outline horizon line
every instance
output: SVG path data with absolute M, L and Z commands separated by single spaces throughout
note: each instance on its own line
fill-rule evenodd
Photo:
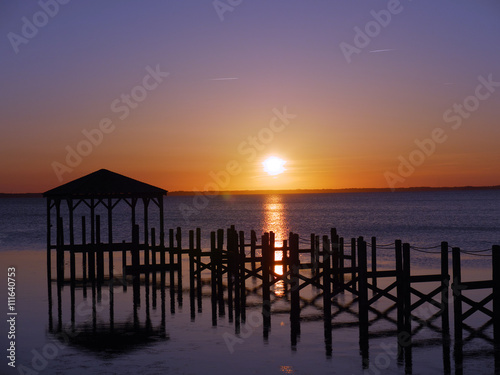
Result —
M 181 196 L 202 194 L 207 195 L 255 195 L 278 194 L 311 194 L 344 193 L 381 192 L 397 192 L 412 191 L 467 190 L 500 190 L 500 185 L 482 185 L 480 186 L 467 185 L 463 186 L 447 186 L 437 187 L 427 186 L 405 187 L 396 188 L 392 189 L 388 187 L 366 188 L 316 188 L 294 189 L 250 189 L 230 190 L 192 191 L 184 190 L 168 191 L 167 196 Z M 18 196 L 23 197 L 41 197 L 43 193 L 0 193 L 0 197 L 14 197 Z

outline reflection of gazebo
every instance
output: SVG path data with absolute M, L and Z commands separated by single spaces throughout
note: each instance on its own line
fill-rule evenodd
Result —
M 86 253 L 89 253 L 89 276 L 93 278 L 94 260 L 94 252 L 96 257 L 98 280 L 102 280 L 104 276 L 104 248 L 109 254 L 109 277 L 113 277 L 113 251 L 124 251 L 132 245 L 122 242 L 113 242 L 113 210 L 119 202 L 124 202 L 131 208 L 131 229 L 136 225 L 136 211 L 138 202 L 142 202 L 143 210 L 143 233 L 144 249 L 148 248 L 149 234 L 149 203 L 153 202 L 159 209 L 159 223 L 160 245 L 164 240 L 164 220 L 163 197 L 168 191 L 104 169 L 102 169 L 47 191 L 42 195 L 47 198 L 47 268 L 49 284 L 51 279 L 51 250 L 56 248 L 57 258 L 57 281 L 64 281 L 64 252 L 69 250 L 70 254 L 71 277 L 73 282 L 75 277 L 75 265 L 74 256 L 75 252 L 82 252 L 84 265 L 86 261 Z M 90 219 L 90 236 L 87 243 L 86 225 L 85 216 L 82 217 L 82 231 L 81 244 L 75 243 L 75 209 L 82 204 L 88 207 Z M 107 213 L 107 241 L 103 243 L 100 238 L 100 215 L 96 215 L 96 208 L 102 205 Z M 64 201 L 67 206 L 67 222 L 63 224 L 62 204 Z M 54 224 L 51 220 L 55 209 L 55 236 L 51 228 Z M 69 243 L 65 243 L 64 234 L 69 235 Z

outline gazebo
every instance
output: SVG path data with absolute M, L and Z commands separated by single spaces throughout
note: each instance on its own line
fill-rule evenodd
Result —
M 81 252 L 83 256 L 83 270 L 85 279 L 86 257 L 87 252 L 89 257 L 89 277 L 94 278 L 94 255 L 97 266 L 97 280 L 104 280 L 104 253 L 109 252 L 109 277 L 113 278 L 113 251 L 122 251 L 125 262 L 125 250 L 129 249 L 132 244 L 125 241 L 114 242 L 113 210 L 121 202 L 125 202 L 130 209 L 130 215 L 131 235 L 137 226 L 136 215 L 138 207 L 143 206 L 143 235 L 144 249 L 148 248 L 150 224 L 149 206 L 151 202 L 158 207 L 160 244 L 164 244 L 164 219 L 163 196 L 167 194 L 166 190 L 150 185 L 105 169 L 102 169 L 45 192 L 43 196 L 47 199 L 47 273 L 49 285 L 51 281 L 51 253 L 54 248 L 57 254 L 57 278 L 59 282 L 64 281 L 64 251 L 70 251 L 70 268 L 72 283 L 75 278 L 75 253 Z M 81 229 L 80 244 L 75 239 L 75 210 L 82 205 L 85 213 L 81 219 Z M 101 224 L 100 215 L 96 214 L 96 210 L 104 212 L 107 217 L 107 241 L 101 242 Z M 86 216 L 90 218 L 90 236 L 87 235 Z M 65 242 L 65 235 L 69 237 L 69 243 Z M 138 233 L 134 234 L 138 242 Z M 78 211 L 83 211 L 81 206 Z

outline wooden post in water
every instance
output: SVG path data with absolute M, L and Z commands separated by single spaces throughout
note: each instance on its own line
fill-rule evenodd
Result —
M 166 260 L 165 253 L 165 249 L 164 244 L 162 241 L 161 235 L 160 234 L 159 243 L 160 261 L 162 272 L 163 275 L 165 271 Z
M 396 288 L 397 294 L 397 315 L 398 349 L 398 360 L 401 361 L 403 360 L 404 348 L 406 345 L 406 337 L 407 337 L 404 333 L 404 282 L 403 263 L 402 240 L 395 240 L 395 252 L 396 274 L 396 278 L 397 284 Z
M 111 198 L 108 198 L 107 212 L 108 226 L 108 241 L 109 245 L 108 256 L 109 260 L 108 261 L 108 265 L 109 279 L 111 283 L 113 283 L 114 265 L 114 253 L 112 245 L 113 243 L 113 232 L 112 217 L 112 213 L 113 207 Z
M 267 338 L 268 329 L 270 326 L 270 315 L 271 311 L 270 300 L 270 287 L 269 274 L 270 264 L 269 260 L 270 256 L 269 255 L 271 251 L 270 246 L 270 234 L 266 232 L 261 238 L 262 250 L 262 279 L 263 277 L 262 286 L 263 304 L 262 311 L 264 326 L 264 337 Z
M 180 227 L 177 228 L 176 237 L 176 250 L 177 254 L 178 274 L 177 272 L 178 280 L 178 300 L 179 306 L 182 306 L 182 232 Z
M 255 260 L 256 254 L 256 248 L 257 238 L 256 233 L 253 229 L 251 232 L 251 240 L 250 247 L 251 251 L 250 255 L 251 259 L 251 268 L 254 273 L 256 269 L 256 264 Z
M 410 278 L 411 274 L 410 265 L 410 245 L 407 243 L 403 243 L 403 267 L 404 281 L 403 285 L 404 303 L 404 331 L 407 332 L 410 337 L 408 340 L 411 340 L 411 333 L 412 335 L 411 324 L 411 280 Z
M 453 281 L 452 288 L 454 299 L 454 332 L 455 344 L 461 347 L 463 339 L 463 334 L 462 330 L 463 326 L 462 315 L 462 308 L 461 273 L 460 248 L 454 247 L 452 250 Z
M 441 299 L 442 321 L 442 328 L 443 332 L 449 335 L 449 303 L 448 299 L 449 295 L 449 275 L 448 252 L 448 242 L 441 242 Z
M 289 270 L 290 263 L 289 258 L 289 245 L 288 240 L 283 240 L 282 253 L 283 254 L 282 259 L 282 271 L 283 271 L 282 275 L 286 275 Z M 284 293 L 287 294 L 289 288 L 289 284 L 286 277 L 283 277 L 283 285 Z
M 331 267 L 330 269 L 331 261 L 330 242 L 327 236 L 323 236 L 323 298 L 324 320 L 324 331 L 325 337 L 326 355 L 331 357 L 332 353 L 332 318 L 331 307 L 332 303 L 331 298 L 332 283 L 331 276 Z M 335 253 L 335 246 L 333 246 L 334 250 Z M 337 235 L 334 236 L 338 239 Z M 334 262 L 334 268 L 336 263 Z
M 356 240 L 355 238 L 351 238 L 351 279 L 354 280 L 356 279 L 356 258 L 357 260 L 356 251 Z M 357 289 L 357 285 L 356 281 L 355 281 L 352 286 L 354 291 L 358 290 Z
M 95 278 L 96 280 L 95 259 L 95 219 L 91 217 L 91 241 L 89 250 L 88 254 L 88 258 L 89 278 L 94 288 Z
M 125 246 L 122 251 L 122 277 L 123 289 L 125 292 L 127 287 L 126 276 L 127 257 L 127 256 Z M 125 240 L 123 240 L 122 243 L 125 244 Z
M 340 236 L 339 241 L 339 277 L 340 285 L 342 290 L 342 294 L 344 292 L 345 284 L 345 273 L 344 252 L 344 238 Z
M 175 274 L 174 270 L 176 265 L 175 264 L 175 258 L 174 235 L 174 230 L 169 228 L 169 264 L 170 270 L 169 274 L 170 278 L 170 286 L 169 284 L 170 292 L 170 300 L 171 314 L 175 314 Z
M 315 257 L 315 253 L 316 237 L 314 233 L 311 233 L 310 238 L 310 257 L 311 269 L 311 273 L 313 276 L 316 268 L 315 265 L 316 258 Z
M 300 271 L 299 244 L 299 234 L 290 233 L 290 259 L 291 281 L 291 310 L 290 315 L 292 335 L 292 345 L 296 344 L 296 339 L 300 332 L 300 281 L 299 277 Z
M 224 316 L 225 314 L 224 288 L 223 283 L 222 255 L 224 240 L 224 229 L 219 229 L 217 233 L 217 247 L 216 251 L 217 257 L 216 255 L 217 273 L 216 271 L 217 277 L 218 305 L 219 305 L 219 316 Z
M 377 267 L 377 244 L 376 237 L 372 235 L 371 240 L 371 260 L 372 280 L 372 285 L 377 288 L 377 279 L 376 275 Z
M 335 228 L 332 228 L 331 231 L 332 256 L 328 256 L 328 259 L 332 258 L 328 265 L 330 269 L 330 264 L 332 264 L 333 278 L 333 284 L 335 288 L 338 288 L 340 279 L 339 262 L 339 237 L 337 233 Z M 325 243 L 323 237 L 323 245 Z M 323 254 L 324 258 L 326 254 Z
M 410 251 L 410 247 L 409 243 L 403 243 L 403 263 L 404 285 L 404 335 L 406 339 L 404 348 L 405 368 L 406 373 L 410 373 L 412 368 L 412 341 L 411 312 L 412 311 L 411 304 L 411 270 Z
M 190 304 L 191 320 L 194 321 L 195 317 L 195 267 L 194 269 L 195 263 L 195 259 L 194 236 L 194 231 L 190 229 L 189 234 L 189 268 L 190 290 Z
M 268 262 L 270 274 L 270 282 L 274 281 L 274 275 L 271 273 L 274 273 L 275 269 L 275 251 L 276 253 L 275 246 L 275 234 L 272 230 L 269 234 L 269 243 Z
M 241 319 L 241 298 L 240 275 L 240 259 L 238 235 L 236 231 L 233 226 L 232 231 L 232 239 L 231 237 L 232 244 L 231 246 L 233 254 L 234 259 L 233 260 L 232 270 L 234 279 L 234 301 L 235 315 L 236 325 L 239 326 Z
M 64 236 L 63 221 L 62 217 L 58 216 L 57 219 L 57 242 L 56 251 L 57 257 L 56 255 L 57 262 L 56 260 L 57 270 L 57 280 L 58 284 L 63 285 L 64 279 Z
M 100 215 L 96 215 L 95 220 L 96 246 L 96 252 L 97 274 L 97 279 L 98 283 L 102 283 L 104 279 L 104 259 L 103 252 L 101 244 L 101 226 Z
M 397 288 L 396 286 L 397 294 L 397 320 L 398 334 L 403 331 L 404 327 L 404 282 L 403 265 L 402 244 L 402 240 L 395 240 L 395 252 L 396 272 Z
M 69 233 L 70 239 L 69 237 L 70 243 L 70 279 L 72 291 L 71 293 L 72 305 L 74 305 L 74 293 L 76 277 L 75 251 L 74 246 L 75 245 L 74 240 L 74 215 L 72 202 L 71 198 L 67 200 L 69 212 Z M 74 322 L 74 308 L 72 314 L 72 322 Z
M 360 343 L 363 343 L 368 340 L 368 327 L 369 323 L 368 318 L 368 297 L 367 274 L 367 254 L 366 243 L 363 239 L 363 237 L 359 237 L 357 243 L 358 250 L 359 284 L 359 323 Z
M 234 310 L 233 301 L 233 283 L 235 263 L 235 257 L 234 259 L 235 254 L 233 245 L 234 245 L 233 239 L 234 235 L 234 228 L 232 225 L 227 231 L 227 294 L 228 312 L 228 316 L 229 322 L 233 322 L 233 308 Z
M 241 301 L 240 299 L 241 308 L 240 306 L 241 314 L 241 321 L 244 323 L 246 320 L 246 264 L 245 243 L 244 232 L 240 230 L 239 235 L 239 257 L 240 255 L 239 261 L 239 265 L 240 275 L 239 279 L 240 285 L 240 295 Z
M 196 232 L 196 271 L 197 291 L 197 295 L 198 311 L 201 312 L 202 310 L 202 285 L 201 272 L 202 274 L 201 265 L 201 229 L 197 227 Z
M 314 275 L 316 276 L 320 274 L 320 236 L 318 235 L 319 236 L 315 236 L 315 252 L 314 250 L 315 258 L 315 264 Z
M 217 283 L 216 256 L 217 258 L 216 249 L 216 233 L 211 231 L 211 246 L 210 257 L 211 261 L 210 265 L 211 275 L 211 295 L 212 317 L 212 325 L 215 326 L 217 325 Z
M 500 246 L 496 245 L 492 247 L 492 262 L 493 296 L 493 325 L 495 348 L 498 351 L 500 348 Z
M 47 232 L 46 241 L 47 248 L 46 257 L 47 279 L 48 296 L 49 310 L 50 308 L 49 319 L 49 331 L 52 331 L 52 271 L 51 260 L 52 256 L 51 231 L 52 224 L 51 223 L 51 199 L 47 198 L 46 206 L 47 224 L 46 228 Z

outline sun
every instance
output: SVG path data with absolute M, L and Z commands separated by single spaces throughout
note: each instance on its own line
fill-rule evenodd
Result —
M 282 174 L 285 170 L 284 165 L 286 161 L 280 158 L 273 156 L 268 158 L 262 162 L 264 169 L 265 172 L 272 176 Z

